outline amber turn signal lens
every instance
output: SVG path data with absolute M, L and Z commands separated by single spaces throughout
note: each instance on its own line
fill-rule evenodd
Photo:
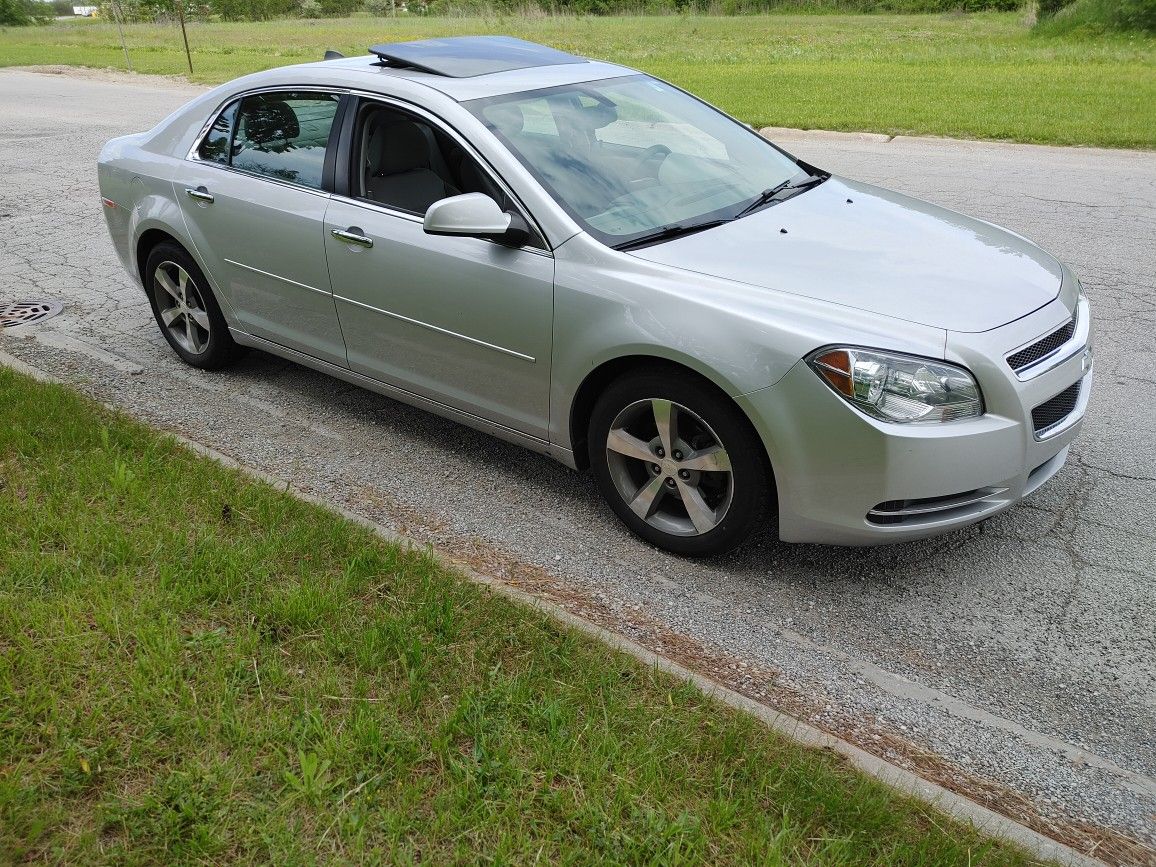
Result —
M 838 349 L 823 354 L 815 358 L 813 362 L 819 372 L 836 391 L 849 398 L 855 397 L 852 373 L 852 365 L 849 351 Z

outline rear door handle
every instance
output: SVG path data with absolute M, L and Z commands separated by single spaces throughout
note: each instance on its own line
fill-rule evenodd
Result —
M 373 240 L 363 234 L 361 228 L 352 226 L 347 229 L 335 229 L 331 230 L 331 234 L 338 239 L 347 243 L 362 246 L 368 248 L 372 248 L 373 244 Z
M 215 201 L 215 198 L 203 185 L 195 188 L 186 188 L 185 191 L 189 197 L 198 201 L 210 204 Z

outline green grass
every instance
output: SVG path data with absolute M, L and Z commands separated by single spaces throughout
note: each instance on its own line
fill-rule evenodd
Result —
M 293 20 L 256 24 L 194 24 L 189 29 L 197 81 L 219 82 L 255 69 L 318 59 L 325 47 L 360 54 L 372 42 L 469 33 L 508 33 L 631 65 L 670 79 L 755 125 L 1004 139 L 1029 142 L 1156 148 L 1156 38 L 1137 35 L 1034 35 L 1018 12 L 969 15 L 772 15 L 741 17 L 561 18 L 493 18 Z M 0 33 L 0 64 L 67 64 L 124 67 L 115 28 L 108 22 L 70 22 L 37 28 L 13 28 Z M 126 31 L 135 67 L 141 72 L 182 74 L 185 63 L 176 26 L 132 25 Z
M 699 692 L 444 570 L 426 555 L 391 547 L 356 525 L 193 454 L 168 438 L 95 406 L 62 387 L 42 385 L 0 367 L 0 861 L 86 864 L 468 862 L 586 863 L 1026 864 L 1030 859 L 854 772 L 832 753 L 804 749 Z

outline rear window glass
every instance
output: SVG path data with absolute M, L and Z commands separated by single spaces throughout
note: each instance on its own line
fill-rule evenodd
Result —
M 212 125 L 199 150 L 201 159 L 228 164 L 236 168 L 284 181 L 321 189 L 326 150 L 340 98 L 333 94 L 302 92 L 277 92 L 247 97 L 227 107 Z

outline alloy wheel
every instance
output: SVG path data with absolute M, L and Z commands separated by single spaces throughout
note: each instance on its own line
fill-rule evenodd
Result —
M 158 265 L 154 273 L 154 293 L 160 320 L 174 341 L 191 354 L 200 355 L 208 348 L 211 331 L 210 318 L 196 282 L 183 267 L 169 259 Z
M 677 536 L 694 536 L 709 533 L 723 521 L 733 500 L 734 482 L 730 458 L 720 439 L 703 419 L 686 407 L 669 400 L 653 398 L 634 402 L 619 412 L 610 427 L 606 442 L 606 459 L 615 488 L 631 510 L 654 529 Z

